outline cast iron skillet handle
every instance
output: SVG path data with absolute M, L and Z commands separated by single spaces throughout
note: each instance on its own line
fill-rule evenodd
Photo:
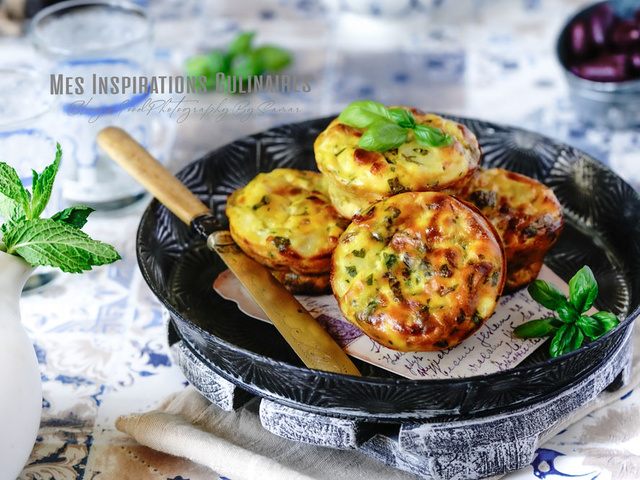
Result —
M 193 227 L 206 238 L 212 233 L 224 229 L 209 208 L 205 205 L 183 184 L 124 131 L 116 127 L 108 127 L 99 132 L 96 142 L 125 170 L 183 222 Z

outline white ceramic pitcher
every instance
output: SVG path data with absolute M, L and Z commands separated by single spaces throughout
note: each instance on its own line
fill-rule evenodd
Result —
M 27 462 L 37 437 L 42 412 L 42 386 L 39 366 L 34 348 L 21 323 L 20 306 L 20 299 L 23 286 L 34 268 L 18 257 L 0 251 L 0 480 L 15 480 Z

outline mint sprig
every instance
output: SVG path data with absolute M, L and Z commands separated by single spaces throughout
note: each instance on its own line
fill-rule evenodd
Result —
M 50 200 L 54 182 L 59 168 L 62 152 L 58 143 L 56 157 L 53 163 L 45 168 L 41 174 L 34 171 L 32 192 L 25 189 L 15 169 L 7 164 L 0 162 L 0 213 L 4 218 L 4 222 L 0 227 L 2 238 L 0 250 L 20 257 L 33 266 L 46 265 L 59 268 L 65 272 L 78 273 L 96 266 L 111 263 L 121 258 L 112 246 L 93 239 L 80 230 L 86 223 L 89 214 L 94 211 L 90 207 L 78 206 L 67 208 L 49 218 L 40 218 Z
M 528 291 L 533 299 L 545 307 L 556 312 L 558 316 L 533 320 L 520 325 L 514 329 L 514 334 L 521 338 L 532 338 L 548 336 L 553 336 L 550 346 L 550 356 L 555 357 L 577 349 L 587 341 L 592 341 L 598 339 L 619 324 L 618 318 L 610 312 L 598 312 L 590 316 L 583 314 L 591 308 L 598 294 L 598 285 L 591 269 L 585 265 L 569 281 L 569 298 L 566 297 L 558 287 L 543 280 L 535 280 L 528 286 Z
M 377 102 L 367 100 L 353 102 L 341 112 L 338 118 L 340 123 L 358 128 L 368 128 L 359 140 L 358 146 L 364 150 L 381 152 L 399 147 L 407 140 L 409 131 L 413 130 L 416 141 L 422 145 L 437 148 L 451 145 L 453 141 L 451 136 L 434 127 L 417 123 L 413 114 L 408 110 L 401 108 L 394 108 L 388 109 L 383 105 Z

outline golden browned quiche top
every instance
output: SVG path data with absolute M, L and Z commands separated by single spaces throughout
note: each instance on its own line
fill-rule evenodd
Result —
M 398 148 L 382 152 L 367 151 L 358 146 L 359 139 L 367 129 L 343 125 L 336 119 L 318 136 L 314 144 L 315 157 L 319 169 L 328 176 L 331 199 L 340 213 L 349 218 L 365 209 L 374 202 L 396 194 L 408 191 L 440 191 L 447 190 L 468 177 L 476 169 L 480 159 L 480 150 L 476 137 L 466 126 L 431 113 L 425 113 L 413 108 L 401 107 L 411 111 L 415 118 L 416 123 L 435 127 L 450 135 L 453 141 L 448 147 L 427 147 L 417 142 L 411 130 L 408 135 L 407 141 Z
M 547 252 L 560 235 L 564 224 L 564 219 L 561 205 L 552 190 L 539 182 L 529 177 L 499 168 L 486 169 L 480 168 L 474 174 L 471 179 L 457 196 L 475 205 L 494 224 L 504 242 L 508 268 L 507 289 L 512 290 L 525 285 L 536 278 Z
M 268 173 L 259 174 L 244 187 L 236 191 L 228 198 L 226 212 L 229 219 L 231 234 L 238 245 L 249 255 L 261 263 L 271 268 L 302 274 L 320 274 L 329 272 L 331 255 L 344 229 L 349 222 L 338 214 L 329 200 L 322 177 L 319 173 L 292 169 L 276 169 Z
M 446 194 L 434 192 L 400 194 L 381 201 L 354 219 L 343 235 L 334 253 L 332 269 L 332 287 L 343 315 L 370 337 L 390 348 L 403 351 L 426 351 L 443 349 L 458 344 L 478 329 L 493 312 L 503 288 L 506 272 L 502 243 L 492 224 L 474 208 Z

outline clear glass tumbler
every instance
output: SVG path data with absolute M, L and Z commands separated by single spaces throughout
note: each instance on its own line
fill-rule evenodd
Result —
M 6 66 L 0 66 L 0 161 L 12 166 L 17 172 L 24 186 L 31 190 L 33 181 L 33 170 L 40 172 L 54 160 L 56 153 L 57 132 L 55 122 L 52 121 L 52 113 L 56 106 L 56 99 L 46 93 L 47 78 L 43 72 L 27 66 Z M 58 271 L 48 267 L 40 267 L 28 278 L 24 292 L 48 283 L 57 275 Z M 59 183 L 55 183 L 48 209 L 43 213 L 48 216 L 56 212 L 60 204 L 60 194 Z M 0 223 L 4 221 L 0 213 Z
M 43 63 L 49 79 L 47 90 L 49 95 L 60 100 L 56 115 L 60 132 L 59 139 L 67 162 L 62 191 L 63 199 L 70 204 L 82 203 L 100 210 L 118 209 L 135 202 L 144 196 L 144 189 L 100 150 L 95 141 L 97 133 L 106 126 L 113 125 L 123 128 L 154 154 L 154 119 L 140 113 L 140 109 L 149 98 L 148 84 L 152 58 L 152 21 L 144 10 L 131 3 L 115 0 L 73 0 L 59 3 L 40 11 L 32 20 L 29 30 L 29 37 Z

